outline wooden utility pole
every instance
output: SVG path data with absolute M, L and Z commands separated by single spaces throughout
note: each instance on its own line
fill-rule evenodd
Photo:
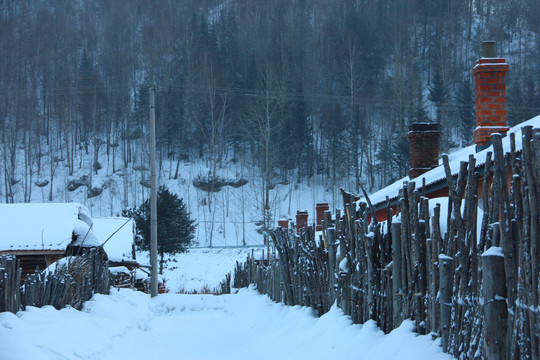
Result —
M 150 163 L 151 172 L 150 176 L 151 186 L 151 194 L 150 198 L 151 212 L 151 245 L 150 249 L 151 271 L 151 297 L 157 296 L 158 292 L 158 278 L 157 255 L 157 206 L 156 161 L 155 121 L 155 82 L 150 88 Z

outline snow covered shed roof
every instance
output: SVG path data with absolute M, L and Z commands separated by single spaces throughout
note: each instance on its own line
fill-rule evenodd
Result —
M 133 219 L 121 217 L 106 217 L 102 218 L 94 218 L 93 221 L 94 222 L 93 231 L 100 243 L 104 243 L 104 249 L 109 259 L 114 261 L 133 260 L 133 247 L 135 232 L 135 223 Z
M 0 204 L 0 252 L 35 251 L 65 251 L 68 245 L 72 245 L 88 247 L 100 245 L 91 230 L 92 221 L 89 211 L 84 205 L 77 203 L 19 203 L 15 204 Z
M 403 186 L 403 182 L 414 182 L 417 188 L 421 188 L 423 184 L 423 178 L 427 187 L 442 181 L 446 181 L 446 176 L 441 161 L 439 161 L 439 166 L 415 178 L 411 178 L 407 176 L 386 187 L 379 190 L 368 196 L 375 208 L 386 202 L 387 197 L 392 200 L 397 198 L 400 190 Z M 485 163 L 487 152 L 493 152 L 493 147 L 492 145 L 481 151 L 476 152 L 476 145 L 471 145 L 448 155 L 450 168 L 453 176 L 455 176 L 459 173 L 461 161 L 469 161 L 469 155 L 474 155 L 477 168 L 482 167 Z M 516 133 L 515 139 L 516 141 L 516 151 L 521 151 L 522 145 L 521 129 L 526 126 L 531 126 L 534 128 L 540 128 L 540 115 L 510 128 L 506 136 L 502 139 L 503 147 L 505 153 L 510 151 L 510 133 Z M 358 202 L 365 202 L 365 198 L 362 197 Z

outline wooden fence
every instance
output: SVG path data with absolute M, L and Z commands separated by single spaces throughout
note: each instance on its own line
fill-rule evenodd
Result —
M 65 265 L 59 266 L 52 272 L 38 272 L 28 275 L 21 287 L 21 270 L 13 256 L 0 256 L 0 312 L 7 311 L 15 313 L 21 310 L 25 310 L 27 306 L 41 307 L 47 305 L 53 305 L 57 310 L 69 305 L 77 309 L 81 309 L 84 302 L 90 299 L 94 293 L 109 294 L 109 272 L 107 262 L 102 252 L 92 249 L 79 256 L 74 256 L 65 261 Z
M 356 208 L 351 195 L 343 192 L 344 210 L 333 217 L 327 211 L 321 238 L 316 239 L 311 227 L 298 236 L 279 228 L 271 232 L 276 251 L 267 264 L 261 263 L 250 257 L 242 264 L 238 263 L 233 276 L 234 286 L 239 287 L 254 283 L 260 292 L 286 304 L 311 306 L 321 314 L 328 311 L 334 302 L 357 324 L 373 318 L 384 332 L 389 332 L 399 326 L 404 319 L 414 319 L 417 333 L 441 337 L 443 350 L 459 358 L 518 359 L 538 359 L 540 355 L 539 344 L 539 240 L 540 134 L 529 127 L 523 129 L 523 150 L 519 155 L 515 150 L 515 139 L 511 133 L 511 151 L 504 157 L 501 135 L 492 135 L 494 151 L 487 156 L 483 181 L 483 213 L 481 224 L 477 224 L 478 195 L 480 175 L 476 170 L 474 156 L 462 163 L 457 179 L 450 174 L 447 156 L 443 158 L 450 193 L 448 203 L 448 217 L 440 220 L 441 208 L 438 204 L 430 217 L 429 201 L 413 183 L 404 183 L 399 195 L 399 216 L 383 224 L 367 221 L 374 212 L 366 203 Z M 447 230 L 443 235 L 440 224 L 447 224 Z

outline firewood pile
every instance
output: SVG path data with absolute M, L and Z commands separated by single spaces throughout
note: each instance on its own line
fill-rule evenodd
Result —
M 118 288 L 133 288 L 133 279 L 132 272 L 126 267 L 121 266 L 119 267 L 110 267 L 109 270 L 111 273 L 111 286 Z

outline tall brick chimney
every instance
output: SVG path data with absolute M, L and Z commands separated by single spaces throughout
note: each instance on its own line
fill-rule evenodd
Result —
M 439 132 L 437 123 L 416 123 L 410 125 L 408 134 L 409 144 L 410 162 L 409 177 L 414 178 L 438 166 L 439 152 Z
M 509 129 L 507 125 L 506 86 L 506 74 L 508 70 L 508 65 L 504 58 L 496 58 L 496 43 L 493 41 L 487 41 L 482 44 L 482 58 L 476 61 L 473 69 L 473 73 L 475 80 L 475 101 L 476 127 L 474 131 L 474 141 L 478 152 L 490 145 L 490 135 L 493 133 L 502 133 L 504 136 Z

